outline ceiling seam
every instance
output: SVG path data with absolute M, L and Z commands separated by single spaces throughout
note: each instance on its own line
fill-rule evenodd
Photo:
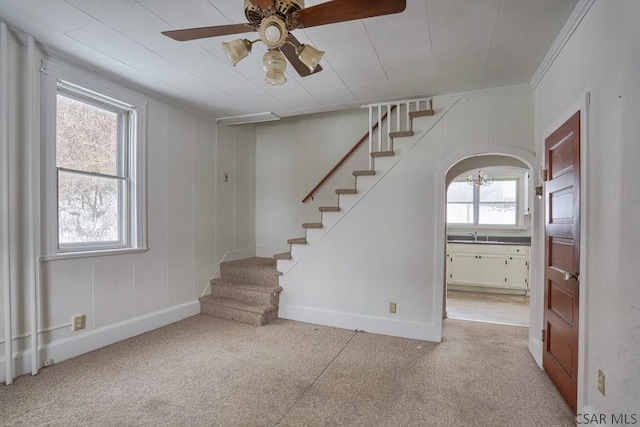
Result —
M 328 64 L 331 70 L 340 81 L 343 85 L 344 89 L 346 89 L 353 98 L 354 99 L 356 103 L 360 103 L 359 99 L 355 96 L 349 87 L 344 81 L 342 77 L 335 72 L 333 67 L 330 62 L 326 57 L 323 57 L 324 61 Z M 301 31 L 302 31 L 312 44 L 317 46 L 318 44 L 314 42 L 312 38 L 305 32 L 303 28 Z M 311 96 L 322 105 L 324 105 L 321 101 L 316 98 L 310 93 Z
M 365 24 L 361 20 L 361 24 L 364 30 L 377 58 L 385 76 L 387 82 L 390 80 L 388 74 L 380 57 L 380 56 L 368 31 Z
M 224 14 L 219 8 L 212 3 L 210 2 L 212 1 L 207 0 L 207 4 L 208 2 L 213 8 L 217 10 L 220 15 L 224 17 L 230 24 L 232 23 L 231 19 Z
M 196 75 L 192 72 L 188 71 L 177 75 L 178 76 L 188 74 L 199 80 L 204 84 L 220 92 L 224 90 L 212 85 Z M 175 27 L 152 10 L 145 6 L 144 4 L 137 1 L 138 4 L 160 20 L 165 23 L 170 27 L 175 29 Z M 220 64 L 225 65 L 225 62 L 223 61 L 201 45 L 196 42 L 195 44 L 198 48 L 217 60 Z M 146 49 L 180 68 L 180 64 L 178 64 L 137 42 L 141 46 Z M 100 20 L 102 23 L 129 40 L 135 41 L 119 31 Z M 228 20 L 230 20 L 213 5 L 207 1 L 209 4 Z M 240 73 L 234 70 L 239 75 L 249 82 L 251 81 Z M 164 80 L 158 78 L 157 80 L 167 84 Z
M 427 15 L 427 21 L 429 29 L 430 45 L 431 54 L 433 66 L 434 85 L 437 90 L 438 87 L 438 81 L 437 83 L 438 78 L 436 62 L 435 53 L 433 45 L 433 35 L 430 14 L 429 0 L 424 0 L 426 1 Z
M 499 24 L 503 9 L 504 5 L 504 0 L 501 0 L 501 4 L 496 20 L 489 50 L 483 73 L 483 81 L 486 81 L 487 72 L 491 55 L 493 50 L 496 35 Z

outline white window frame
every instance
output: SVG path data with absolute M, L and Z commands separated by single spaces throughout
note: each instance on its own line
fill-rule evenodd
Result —
M 474 223 L 461 223 L 447 222 L 447 227 L 460 228 L 471 228 L 476 229 L 480 228 L 493 229 L 524 229 L 524 218 L 523 207 L 525 204 L 523 199 L 527 197 L 525 185 L 521 176 L 505 176 L 501 177 L 496 177 L 494 181 L 516 181 L 516 224 L 489 224 L 479 223 L 479 213 L 480 201 L 479 199 L 480 189 L 474 186 L 473 191 L 473 199 L 474 219 Z M 455 180 L 452 182 L 463 182 L 467 185 L 465 180 Z M 447 200 L 447 206 L 449 206 L 449 202 Z
M 128 253 L 147 250 L 146 215 L 146 121 L 147 101 L 144 97 L 105 79 L 57 60 L 48 60 L 43 62 L 41 79 L 42 157 L 43 170 L 41 188 L 44 196 L 43 211 L 43 239 L 44 259 L 70 258 Z M 126 200 L 120 200 L 119 207 L 124 209 L 120 214 L 122 230 L 121 240 L 117 242 L 101 242 L 60 244 L 58 222 L 58 171 L 56 155 L 56 129 L 57 97 L 59 93 L 82 102 L 115 112 L 125 112 L 129 117 L 130 126 L 127 130 L 128 147 L 124 157 L 127 193 Z

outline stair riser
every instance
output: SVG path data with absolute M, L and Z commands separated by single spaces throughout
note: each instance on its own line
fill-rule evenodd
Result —
M 253 313 L 232 308 L 207 304 L 201 304 L 201 313 L 217 317 L 249 324 L 259 326 L 265 325 L 278 316 L 278 309 L 276 308 L 264 314 Z
M 221 264 L 220 269 L 222 278 L 227 278 L 254 284 L 274 285 L 278 285 L 278 276 L 273 268 L 254 268 L 232 265 L 227 265 Z
M 242 289 L 230 286 L 222 286 L 212 285 L 212 295 L 229 298 L 261 304 L 266 304 L 278 307 L 279 301 L 279 297 L 277 293 L 272 293 L 258 292 L 246 289 Z

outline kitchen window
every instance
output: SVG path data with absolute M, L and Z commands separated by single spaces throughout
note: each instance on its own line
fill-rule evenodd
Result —
M 447 191 L 447 224 L 488 225 L 513 226 L 518 224 L 518 213 L 517 208 L 519 193 L 519 179 L 496 179 L 493 183 L 483 185 L 479 187 L 469 185 L 466 181 L 459 182 L 455 181 L 451 183 Z

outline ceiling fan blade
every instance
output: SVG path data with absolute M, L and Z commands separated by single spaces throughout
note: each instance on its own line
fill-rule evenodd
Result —
M 251 32 L 255 32 L 257 28 L 247 23 L 235 24 L 185 29 L 166 31 L 162 32 L 162 34 L 175 40 L 180 41 L 186 41 L 204 38 L 234 34 Z
M 314 74 L 321 71 L 322 67 L 319 65 L 311 72 L 306 65 L 300 61 L 296 52 L 296 48 L 300 43 L 295 36 L 289 33 L 287 40 L 295 45 L 295 47 L 288 43 L 283 44 L 280 49 L 301 77 L 305 77 L 309 75 Z
M 253 5 L 263 10 L 265 10 L 274 5 L 272 0 L 250 0 Z
M 399 13 L 405 10 L 406 6 L 406 0 L 334 0 L 300 10 L 295 18 L 297 22 L 296 28 L 305 28 L 328 24 L 391 14 Z

